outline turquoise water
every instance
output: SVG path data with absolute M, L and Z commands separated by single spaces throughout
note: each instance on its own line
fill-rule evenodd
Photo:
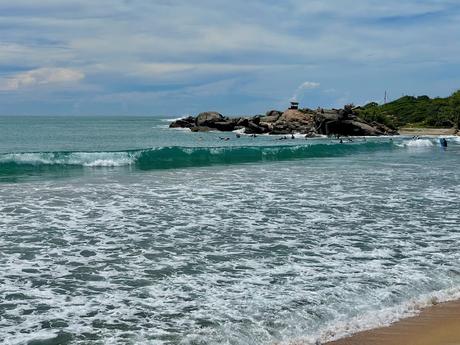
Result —
M 7 344 L 269 344 L 294 342 L 312 344 L 392 322 L 436 301 L 460 297 L 459 245 L 460 145 L 458 138 L 448 138 L 449 148 L 443 151 L 434 137 L 414 141 L 409 138 L 361 138 L 342 144 L 328 138 L 280 140 L 267 136 L 237 138 L 233 133 L 196 133 L 167 129 L 167 120 L 144 118 L 0 118 L 0 343 Z

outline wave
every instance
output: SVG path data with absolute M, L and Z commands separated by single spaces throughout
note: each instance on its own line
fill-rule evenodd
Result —
M 95 152 L 48 152 L 14 153 L 0 154 L 0 174 L 6 175 L 28 171 L 39 171 L 89 167 L 114 167 L 131 166 L 141 170 L 167 169 L 229 164 L 237 164 L 267 161 L 278 161 L 307 158 L 340 156 L 350 154 L 390 149 L 394 147 L 392 143 L 364 142 L 366 143 L 334 144 L 318 144 L 287 146 L 242 146 L 234 147 L 230 146 L 224 147 L 164 147 L 138 150 Z
M 460 287 L 451 287 L 451 288 L 424 294 L 407 300 L 401 304 L 379 310 L 375 310 L 364 313 L 347 320 L 336 320 L 327 325 L 316 334 L 311 335 L 307 337 L 289 340 L 279 344 L 288 345 L 304 345 L 321 344 L 352 336 L 357 333 L 389 326 L 401 320 L 419 315 L 423 310 L 442 303 L 460 300 Z
M 403 143 L 402 146 L 414 148 L 429 147 L 435 146 L 434 145 L 434 143 L 429 139 L 415 139 Z

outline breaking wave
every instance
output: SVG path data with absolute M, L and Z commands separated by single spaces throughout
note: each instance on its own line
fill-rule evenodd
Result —
M 237 164 L 267 161 L 278 161 L 322 157 L 330 157 L 392 149 L 394 147 L 392 143 L 381 143 L 365 142 L 366 143 L 334 144 L 320 144 L 284 146 L 194 147 L 165 147 L 137 150 L 132 150 L 112 152 L 69 152 L 65 151 L 57 152 L 15 153 L 0 154 L 0 174 L 5 175 L 23 172 L 66 169 L 82 167 L 114 167 L 131 166 L 141 170 L 168 169 L 230 164 Z

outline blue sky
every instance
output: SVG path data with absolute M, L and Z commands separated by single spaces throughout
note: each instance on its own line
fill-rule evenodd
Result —
M 407 93 L 413 95 L 447 96 L 460 87 L 460 5 L 458 0 L 287 0 L 283 1 L 239 0 L 227 1 L 213 0 L 39 0 L 0 0 L 0 115 L 143 115 L 178 116 L 208 110 L 216 110 L 228 115 L 262 113 L 269 109 L 284 109 L 294 96 L 306 107 L 339 107 L 346 103 L 362 104 L 371 101 L 382 101 L 386 89 L 391 100 Z

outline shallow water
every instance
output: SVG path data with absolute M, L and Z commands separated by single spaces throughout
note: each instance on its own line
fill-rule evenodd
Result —
M 417 143 L 404 138 L 395 138 L 393 142 L 381 139 L 350 143 L 355 148 L 343 148 L 327 139 L 309 143 L 296 139 L 292 145 L 306 152 L 314 145 L 327 145 L 321 154 L 295 155 L 273 159 L 222 160 L 176 167 L 141 169 L 137 163 L 111 167 L 78 165 L 77 172 L 68 169 L 68 164 L 26 163 L 28 174 L 21 169 L 5 174 L 0 186 L 0 343 L 9 344 L 269 344 L 296 340 L 308 344 L 339 337 L 361 329 L 382 325 L 413 313 L 431 302 L 460 296 L 459 206 L 460 184 L 460 145 L 451 137 L 446 151 L 440 149 L 435 138 Z M 201 136 L 199 147 L 220 147 L 212 154 L 222 157 L 222 144 L 217 134 L 194 134 L 155 127 L 153 131 L 184 148 Z M 149 146 L 140 138 L 137 145 L 127 146 L 124 136 L 118 143 L 104 143 L 92 136 L 79 147 L 77 142 L 67 147 L 68 152 L 87 152 L 90 140 L 98 142 L 97 152 L 141 150 L 158 147 L 159 138 Z M 3 154 L 35 152 L 62 152 L 64 143 L 39 142 L 37 150 L 29 150 L 27 140 L 20 145 L 1 142 Z M 252 139 L 263 152 L 279 142 L 265 138 L 243 138 L 241 147 Z M 43 166 L 57 166 L 59 173 L 43 170 Z

